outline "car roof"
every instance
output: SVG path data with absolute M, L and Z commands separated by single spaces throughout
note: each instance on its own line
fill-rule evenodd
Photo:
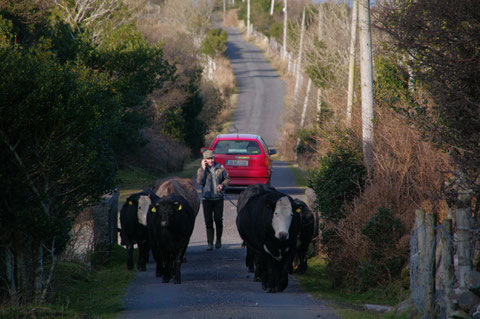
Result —
M 217 135 L 217 139 L 226 139 L 235 140 L 254 139 L 260 139 L 260 137 L 259 135 L 243 133 L 229 133 L 227 134 L 221 134 Z

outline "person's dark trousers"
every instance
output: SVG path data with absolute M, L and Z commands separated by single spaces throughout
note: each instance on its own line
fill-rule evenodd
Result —
M 221 238 L 223 230 L 223 215 L 224 203 L 223 199 L 215 200 L 207 200 L 203 199 L 203 206 L 204 218 L 207 231 L 207 239 L 209 251 L 213 244 L 213 222 L 215 222 L 215 228 L 217 233 L 217 237 L 216 248 L 221 248 Z

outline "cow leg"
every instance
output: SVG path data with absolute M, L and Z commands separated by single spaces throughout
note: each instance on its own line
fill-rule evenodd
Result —
M 287 288 L 288 284 L 288 276 L 294 258 L 294 254 L 290 253 L 289 255 L 285 256 L 285 258 L 279 265 L 279 271 L 278 290 L 279 292 L 283 291 Z
M 300 274 L 304 274 L 306 272 L 307 268 L 307 261 L 306 252 L 301 252 L 303 253 L 299 254 L 299 267 L 297 272 Z
M 265 259 L 267 259 L 267 265 L 266 269 L 267 277 L 267 292 L 272 293 L 276 293 L 277 291 L 277 285 L 276 285 L 278 278 L 278 274 L 275 263 L 274 262 L 270 256 L 269 256 Z
M 262 256 L 258 256 L 256 260 L 256 277 L 258 274 L 258 281 L 261 281 L 263 291 L 268 289 L 268 285 L 269 275 L 268 270 L 269 266 L 267 261 L 265 260 L 269 257 Z M 258 273 L 257 275 L 257 271 L 258 269 Z
M 264 278 L 263 280 L 265 269 L 265 267 L 262 256 L 256 253 L 253 253 L 252 260 L 253 258 L 254 270 L 254 281 L 257 282 L 261 281 L 263 287 Z M 266 290 L 266 286 L 262 288 Z
M 165 273 L 164 273 L 162 282 L 164 283 L 168 283 L 172 277 L 172 276 L 174 273 L 174 267 L 175 261 L 174 257 L 171 253 L 167 253 L 166 255 L 165 268 Z
M 248 266 L 248 271 L 251 273 L 255 272 L 255 268 L 254 265 L 255 263 L 254 254 L 248 246 L 247 245 L 246 264 L 247 268 Z
M 146 266 L 149 250 L 148 245 L 145 243 L 141 243 L 143 244 L 138 244 L 139 249 L 138 266 L 139 271 L 146 271 Z
M 133 244 L 129 244 L 128 246 L 127 244 L 127 269 L 129 270 L 133 270 Z
M 175 259 L 174 264 L 174 270 L 173 283 L 176 284 L 181 284 L 182 282 L 182 277 L 180 272 L 180 268 L 182 265 L 183 257 L 185 254 L 185 249 L 181 249 L 180 253 L 178 253 Z
M 280 266 L 279 264 L 280 267 L 278 275 L 278 281 L 277 279 L 278 285 L 278 291 L 281 292 L 285 290 L 287 288 L 288 284 L 288 276 L 291 265 L 291 262 L 286 262 L 286 259 Z

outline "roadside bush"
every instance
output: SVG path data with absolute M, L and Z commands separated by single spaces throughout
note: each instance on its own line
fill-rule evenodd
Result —
M 397 114 L 390 108 L 377 109 L 374 151 L 375 157 L 371 174 L 361 193 L 345 206 L 345 217 L 336 224 L 330 222 L 324 226 L 334 239 L 328 242 L 329 273 L 335 278 L 337 284 L 360 289 L 389 283 L 397 279 L 408 282 L 408 274 L 399 270 L 404 269 L 408 260 L 410 235 L 408 231 L 413 227 L 415 209 L 422 208 L 429 212 L 435 212 L 441 219 L 446 213 L 446 204 L 439 195 L 445 180 L 444 174 L 450 169 L 448 155 L 435 150 L 431 145 L 421 141 L 418 132 L 403 122 Z M 367 224 L 372 225 L 367 232 L 374 239 L 373 229 L 379 232 L 380 217 L 378 213 L 379 206 L 391 212 L 383 215 L 388 220 L 400 221 L 405 232 L 398 231 L 395 235 L 388 233 L 390 230 L 381 230 L 392 236 L 381 240 L 392 244 L 382 249 L 368 238 L 364 230 Z M 376 250 L 379 258 L 372 257 Z M 391 217 L 386 217 L 390 213 Z
M 317 197 L 315 203 L 316 207 L 320 212 L 325 221 L 335 223 L 346 216 L 346 204 L 359 194 L 364 182 L 366 171 L 362 163 L 361 147 L 358 141 L 349 132 L 341 132 L 344 136 L 339 136 L 338 140 L 332 141 L 332 150 L 319 159 L 319 167 L 312 171 L 312 176 L 309 182 L 315 192 Z
M 397 244 L 405 233 L 405 228 L 400 219 L 396 218 L 391 210 L 381 207 L 377 211 L 377 212 L 368 222 L 363 228 L 362 233 L 368 238 L 370 255 L 368 260 L 360 264 L 357 269 L 357 275 L 360 289 L 362 290 L 380 283 L 384 283 L 390 281 L 399 275 L 403 266 L 407 261 L 408 255 L 399 254 L 396 248 Z
M 224 54 L 227 48 L 227 38 L 228 36 L 227 32 L 221 29 L 211 29 L 207 34 L 205 38 L 202 43 L 201 50 L 202 53 L 211 57 L 217 57 Z
M 307 130 L 309 129 L 302 129 L 297 132 L 299 142 L 296 150 L 299 160 L 303 164 L 307 165 L 314 157 L 316 153 L 316 140 L 317 142 L 316 133 L 317 133 L 315 129 Z

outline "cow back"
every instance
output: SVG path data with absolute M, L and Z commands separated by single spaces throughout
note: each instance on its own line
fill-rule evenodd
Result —
M 240 193 L 239 198 L 237 202 L 237 213 L 242 209 L 251 198 L 265 193 L 269 191 L 276 191 L 276 189 L 265 184 L 257 184 L 255 185 L 251 185 L 249 186 L 244 190 Z
M 189 204 L 195 215 L 197 215 L 200 207 L 200 200 L 196 190 L 194 184 L 193 180 L 186 178 L 182 178 L 174 176 L 159 180 L 155 183 L 154 190 L 155 194 L 160 197 L 171 195 L 175 195 L 182 196 Z

